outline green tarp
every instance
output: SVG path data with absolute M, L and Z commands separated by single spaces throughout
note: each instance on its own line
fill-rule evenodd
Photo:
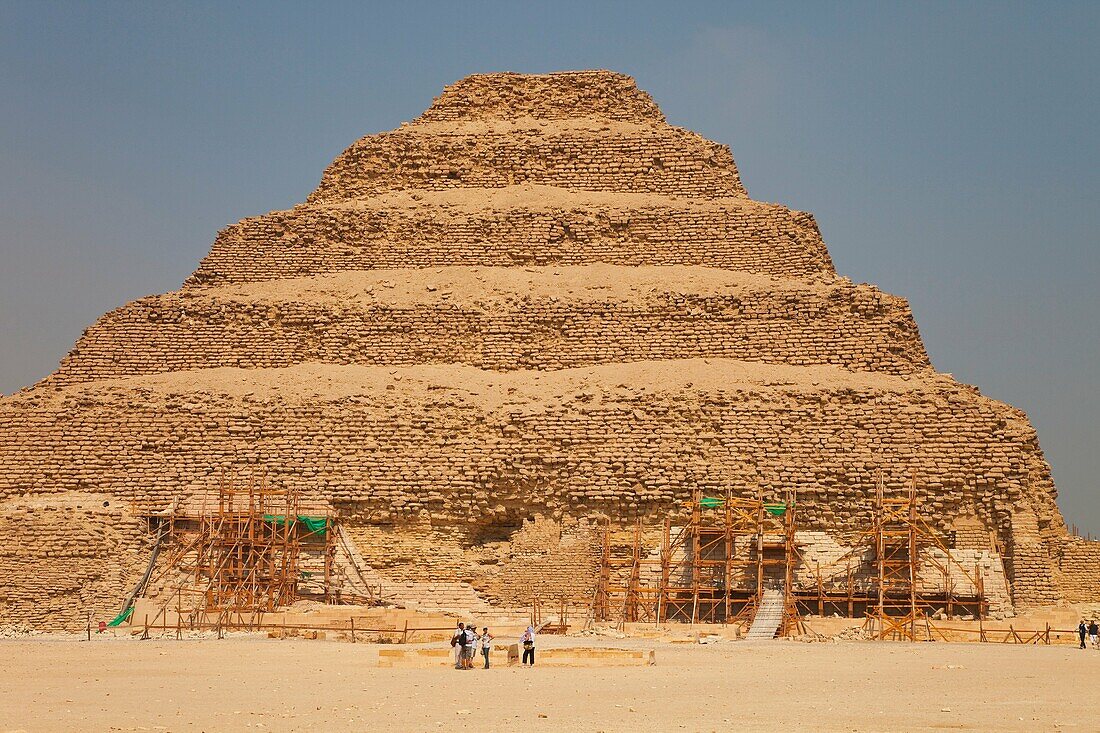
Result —
M 782 503 L 776 504 L 765 504 L 763 509 L 773 516 L 782 516 L 786 511 L 789 505 Z M 700 506 L 704 508 L 718 508 L 724 506 L 724 499 L 713 497 L 704 497 L 700 499 Z
M 328 520 L 324 517 L 312 517 L 299 515 L 297 519 L 310 533 L 316 533 L 321 534 L 327 531 Z
M 301 524 L 309 534 L 324 534 L 327 530 L 329 520 L 325 517 L 314 517 L 303 515 L 298 515 L 292 524 Z M 285 515 L 271 515 L 269 514 L 264 516 L 264 521 L 282 526 L 287 525 L 287 519 Z
M 109 627 L 117 627 L 129 619 L 133 612 L 134 606 L 131 605 L 127 610 L 117 616 L 106 625 Z

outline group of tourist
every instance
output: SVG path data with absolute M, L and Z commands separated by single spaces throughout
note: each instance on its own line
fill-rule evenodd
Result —
M 475 624 L 459 622 L 450 642 L 454 649 L 455 661 L 455 669 L 472 669 L 474 658 L 479 648 L 484 660 L 483 669 L 489 669 L 492 641 L 495 637 L 489 633 L 488 627 L 483 627 L 482 632 L 478 635 Z M 534 655 L 535 633 L 533 626 L 528 626 L 520 639 L 520 643 L 523 648 L 522 662 L 524 666 L 534 666 Z
M 1091 645 L 1095 648 L 1100 649 L 1100 628 L 1095 619 L 1091 620 L 1087 625 L 1084 619 L 1079 622 L 1078 631 L 1081 649 L 1086 649 L 1086 637 Z

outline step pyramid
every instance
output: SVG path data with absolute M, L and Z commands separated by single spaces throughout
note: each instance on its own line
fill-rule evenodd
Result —
M 178 291 L 143 298 L 100 317 L 44 381 L 0 401 L 0 570 L 0 622 L 45 627 L 81 625 L 89 610 L 113 606 L 143 564 L 140 513 L 213 486 L 219 474 L 263 465 L 274 485 L 293 484 L 339 508 L 369 565 L 397 583 L 467 583 L 498 599 L 512 586 L 591 587 L 595 571 L 585 534 L 601 518 L 659 517 L 677 510 L 695 487 L 714 492 L 798 489 L 805 528 L 843 534 L 865 527 L 878 469 L 894 491 L 916 474 L 922 504 L 944 532 L 958 524 L 1011 557 L 1012 598 L 1019 605 L 1050 603 L 1061 597 L 1057 564 L 1066 535 L 1048 465 L 1025 413 L 933 370 L 906 300 L 837 275 L 812 214 L 750 199 L 728 147 L 668 124 L 656 103 L 629 77 L 604 70 L 535 75 L 477 74 L 448 87 L 417 120 L 355 142 L 326 169 L 316 190 L 296 207 L 242 220 L 219 233 L 209 254 Z

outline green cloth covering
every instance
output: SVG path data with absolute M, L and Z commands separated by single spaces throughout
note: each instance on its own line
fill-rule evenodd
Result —
M 329 520 L 325 517 L 312 517 L 304 515 L 298 515 L 292 524 L 299 524 L 303 525 L 308 534 L 324 534 L 327 530 Z M 263 521 L 282 526 L 287 525 L 287 517 L 284 515 L 276 515 L 266 514 Z
M 778 504 L 765 504 L 764 509 L 770 514 L 777 517 L 783 515 L 786 511 L 788 507 L 785 503 L 780 503 Z
M 789 506 L 784 503 L 779 503 L 775 504 L 764 504 L 764 508 L 770 515 L 778 517 L 784 515 Z M 702 497 L 700 500 L 700 506 L 704 508 L 719 508 L 724 506 L 725 500 L 721 498 L 711 497 Z
M 108 627 L 117 627 L 129 619 L 134 610 L 134 606 L 132 605 L 107 624 Z
M 324 534 L 328 526 L 328 519 L 325 517 L 312 517 L 300 515 L 296 519 L 312 534 Z

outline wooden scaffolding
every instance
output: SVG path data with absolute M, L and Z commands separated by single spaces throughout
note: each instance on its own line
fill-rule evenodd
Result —
M 337 586 L 335 559 L 337 545 L 332 517 L 325 507 L 304 504 L 295 488 L 276 489 L 268 486 L 264 475 L 250 477 L 240 488 L 222 476 L 214 503 L 207 509 L 206 501 L 198 513 L 174 512 L 166 516 L 149 518 L 161 524 L 157 532 L 167 535 L 169 551 L 162 565 L 162 575 L 173 574 L 177 583 L 163 605 L 196 619 L 215 618 L 239 624 L 255 622 L 263 614 L 291 604 L 305 596 L 332 603 Z
M 687 523 L 676 527 L 666 518 L 660 529 L 659 552 L 647 552 L 641 520 L 635 524 L 628 552 L 614 553 L 612 524 L 605 526 L 597 587 L 593 603 L 593 618 L 598 621 L 634 622 L 741 623 L 750 622 L 767 586 L 781 589 L 791 598 L 795 552 L 794 495 L 787 494 L 784 501 L 765 501 L 761 491 L 755 498 L 737 497 L 728 489 L 723 497 L 706 496 L 696 489 L 687 508 Z M 790 603 L 790 615 L 796 608 Z
M 898 496 L 887 496 L 881 472 L 876 482 L 872 535 L 876 576 L 874 603 L 868 608 L 865 626 L 875 639 L 914 640 L 931 638 L 930 619 L 937 612 L 951 619 L 959 609 L 983 619 L 988 611 L 982 574 L 977 566 L 971 570 L 954 561 L 951 552 L 919 512 L 916 477 L 911 478 L 904 493 Z M 920 576 L 922 567 L 938 574 L 942 580 L 937 589 L 928 589 Z M 956 576 L 962 576 L 972 592 L 964 595 L 957 592 Z M 938 550 L 942 560 L 935 557 L 934 550 Z
M 638 519 L 627 542 L 622 538 L 626 531 L 607 524 L 604 530 L 598 582 L 592 604 L 592 619 L 611 622 L 751 623 L 767 588 L 783 592 L 784 610 L 780 636 L 802 633 L 804 615 L 833 613 L 851 618 L 864 618 L 873 639 L 918 639 L 931 634 L 929 619 L 938 614 L 953 619 L 958 613 L 984 619 L 988 609 L 980 567 L 967 568 L 958 563 L 938 532 L 920 515 L 915 478 L 901 496 L 887 496 L 881 474 L 877 477 L 869 527 L 849 540 L 850 550 L 828 565 L 807 562 L 798 535 L 795 493 L 786 492 L 782 501 L 766 501 L 761 491 L 753 498 L 737 497 L 729 490 L 721 497 L 706 496 L 694 490 L 683 526 L 675 526 L 667 517 L 659 529 L 659 541 Z

